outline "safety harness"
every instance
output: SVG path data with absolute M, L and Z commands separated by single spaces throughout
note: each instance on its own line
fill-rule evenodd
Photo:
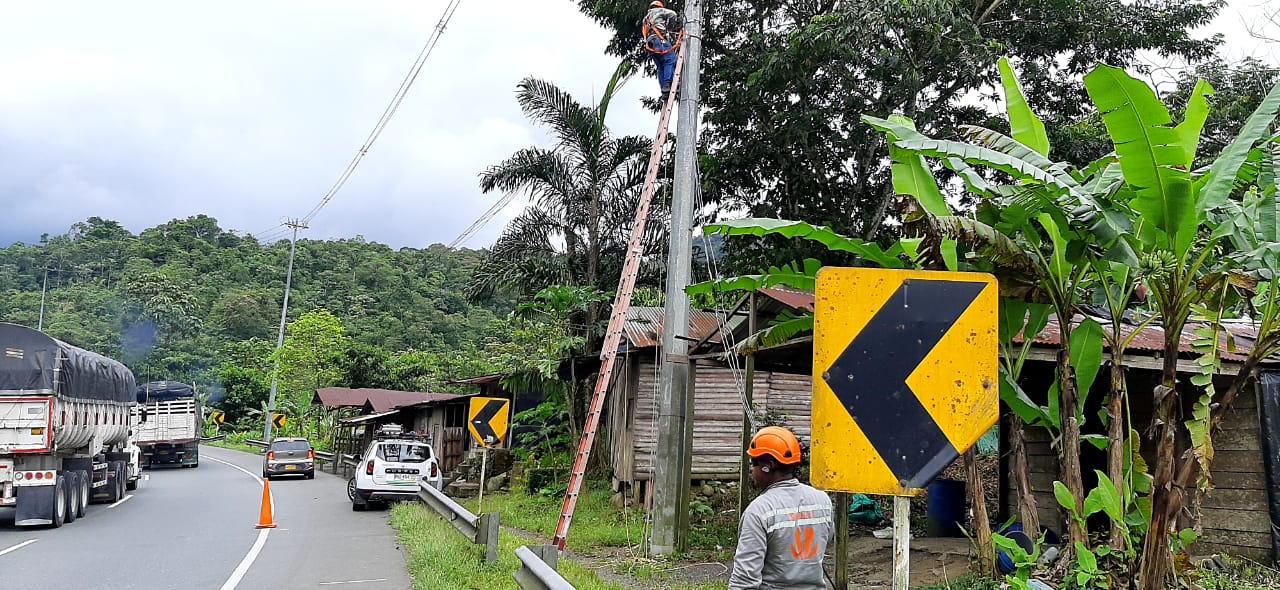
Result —
M 664 55 L 676 51 L 679 47 L 683 39 L 682 30 L 677 33 L 675 43 L 665 50 L 657 50 L 651 45 L 649 40 L 655 36 L 660 40 L 664 42 L 669 42 L 660 28 L 652 24 L 650 19 L 647 15 L 642 26 L 642 35 L 645 41 L 645 47 L 648 52 L 657 55 Z

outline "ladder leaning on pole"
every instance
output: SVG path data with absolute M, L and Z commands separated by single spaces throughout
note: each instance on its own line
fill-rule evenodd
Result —
M 601 353 L 601 367 L 590 403 L 583 433 L 573 465 L 564 503 L 552 544 L 564 551 L 568 532 L 582 486 L 589 457 L 594 442 L 605 397 L 609 387 L 629 308 L 642 254 L 642 241 L 668 132 L 671 111 L 676 102 L 676 95 L 684 61 L 684 45 L 680 44 L 670 93 L 662 108 L 659 126 L 652 149 L 641 196 Z

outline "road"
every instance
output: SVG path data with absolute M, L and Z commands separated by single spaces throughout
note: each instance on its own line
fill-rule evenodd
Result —
M 262 494 L 260 456 L 220 448 L 202 447 L 199 469 L 151 469 L 137 491 L 116 505 L 90 505 L 85 517 L 58 530 L 14 527 L 12 510 L 0 510 L 0 568 L 6 582 L 30 589 L 96 589 L 126 590 L 310 588 L 381 590 L 412 588 L 385 511 L 351 512 L 344 480 L 319 472 L 314 479 L 274 479 L 271 483 L 277 529 L 256 530 Z

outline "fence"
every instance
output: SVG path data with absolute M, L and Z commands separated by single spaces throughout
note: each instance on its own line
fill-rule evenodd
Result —
M 485 563 L 495 563 L 497 559 L 497 551 L 499 536 L 499 513 L 486 513 L 478 517 L 446 495 L 424 481 L 420 481 L 419 498 L 439 514 L 466 538 L 474 544 L 486 546 Z

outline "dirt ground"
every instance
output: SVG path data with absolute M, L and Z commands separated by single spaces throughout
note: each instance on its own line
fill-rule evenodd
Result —
M 972 551 L 970 541 L 965 538 L 916 538 L 911 540 L 909 560 L 911 587 L 917 587 L 952 580 L 970 571 Z M 872 537 L 856 537 L 850 539 L 849 552 L 850 589 L 870 589 L 890 588 L 892 584 L 892 540 L 883 540 Z

